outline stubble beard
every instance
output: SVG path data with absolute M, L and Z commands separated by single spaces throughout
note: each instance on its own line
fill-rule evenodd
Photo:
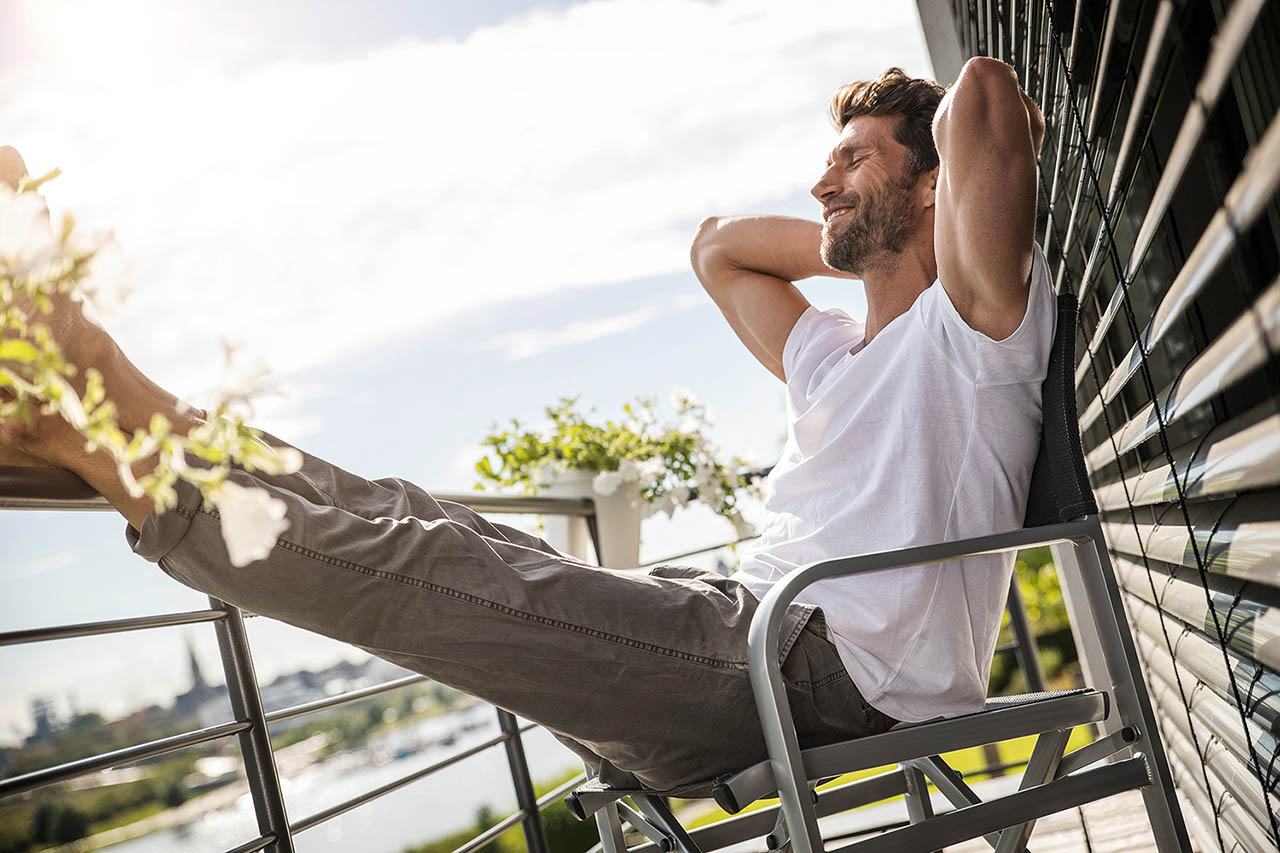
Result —
M 888 186 L 866 194 L 865 198 L 857 193 L 850 193 L 848 200 L 853 209 L 824 224 L 820 248 L 821 258 L 830 268 L 862 276 L 868 268 L 892 266 L 907 246 L 914 232 L 914 213 L 911 190 L 916 181 L 902 178 Z

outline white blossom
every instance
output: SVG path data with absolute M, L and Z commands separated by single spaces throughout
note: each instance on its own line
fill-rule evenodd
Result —
M 637 416 L 640 422 L 645 425 L 653 425 L 656 421 L 656 417 L 653 412 L 652 409 L 646 406 L 641 408 L 637 414 Z
M 728 517 L 734 527 L 737 538 L 741 539 L 755 536 L 757 532 L 751 524 L 747 522 L 740 512 L 735 511 Z
M 530 478 L 534 483 L 541 484 L 546 484 L 550 483 L 554 480 L 556 473 L 556 463 L 554 459 L 547 459 L 535 466 L 530 471 Z
M 262 489 L 244 487 L 228 479 L 208 493 L 209 498 L 218 510 L 221 518 L 221 531 L 232 566 L 243 567 L 269 555 L 277 539 L 289 526 L 285 518 L 286 504 Z
M 612 495 L 622 483 L 622 478 L 618 471 L 605 471 L 599 473 L 592 481 L 593 490 L 597 493 L 605 496 Z
M 216 393 L 219 399 L 230 400 L 245 400 L 262 392 L 271 370 L 260 357 L 251 363 L 239 357 L 237 352 L 242 348 L 223 337 L 221 341 L 224 352 L 224 375 Z
M 700 424 L 696 419 L 690 416 L 686 415 L 681 420 L 676 428 L 676 432 L 682 435 L 687 436 L 697 434 L 700 429 Z
M 86 308 L 84 316 L 96 325 L 103 326 L 98 317 L 112 317 L 134 289 L 129 267 L 118 244 L 110 234 L 104 233 L 95 234 L 87 241 L 79 240 L 77 231 L 72 234 L 72 249 L 78 253 L 93 252 L 87 277 L 77 285 L 77 290 L 85 299 Z
M 672 390 L 670 399 L 672 407 L 677 411 L 675 412 L 682 414 L 689 409 L 699 404 L 696 396 L 692 390 L 685 387 L 679 387 Z
M 256 442 L 245 452 L 242 462 L 253 465 L 257 469 L 269 474 L 289 474 L 298 471 L 302 466 L 304 460 L 301 452 L 294 447 L 284 447 L 276 448 L 260 442 Z
M 63 257 L 63 249 L 53 232 L 44 200 L 35 192 L 18 193 L 6 186 L 0 186 L 0 276 L 16 279 L 34 278 Z
M 666 474 L 666 461 L 662 457 L 658 456 L 652 457 L 639 463 L 639 478 L 642 483 L 650 483 L 660 479 Z

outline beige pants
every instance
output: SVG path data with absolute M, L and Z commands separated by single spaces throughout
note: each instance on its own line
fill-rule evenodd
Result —
M 461 504 L 440 500 L 402 479 L 365 480 L 306 453 L 299 473 L 277 476 L 233 470 L 235 483 L 263 488 L 286 504 L 289 527 L 266 559 L 235 569 L 226 555 L 216 510 L 203 510 L 197 489 L 183 482 L 175 510 L 146 517 L 141 531 L 126 529 L 131 548 L 181 582 L 245 609 L 344 641 L 541 724 L 578 752 L 608 782 L 686 789 L 766 757 L 748 674 L 746 633 L 758 602 L 743 586 L 711 572 L 683 566 L 660 566 L 648 573 L 595 567 L 511 526 L 491 522 Z M 782 670 L 801 743 L 810 746 L 884 731 L 895 723 L 864 702 L 827 637 L 822 612 L 811 605 L 792 604 L 783 620 Z

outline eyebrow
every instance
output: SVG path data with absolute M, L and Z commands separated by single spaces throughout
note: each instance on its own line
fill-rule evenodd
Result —
M 829 165 L 834 162 L 835 155 L 843 153 L 851 156 L 861 152 L 873 150 L 874 146 L 865 141 L 849 140 L 845 140 L 836 146 L 829 155 L 827 159 L 827 164 Z

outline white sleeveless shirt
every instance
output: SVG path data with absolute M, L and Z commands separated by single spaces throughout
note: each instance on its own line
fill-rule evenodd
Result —
M 768 477 L 762 533 L 733 576 L 759 598 L 790 571 L 825 559 L 973 537 L 1021 527 L 1041 429 L 1041 393 L 1056 323 L 1055 301 L 1044 251 L 1036 244 L 1026 311 L 1018 329 L 999 342 L 967 326 L 937 280 L 866 346 L 863 325 L 839 309 L 805 309 L 790 333 L 783 350 L 789 429 L 783 456 Z M 822 606 L 832 640 L 856 686 L 870 704 L 899 721 L 915 721 L 981 711 L 1014 562 L 1012 553 L 823 581 L 802 592 L 797 601 Z

